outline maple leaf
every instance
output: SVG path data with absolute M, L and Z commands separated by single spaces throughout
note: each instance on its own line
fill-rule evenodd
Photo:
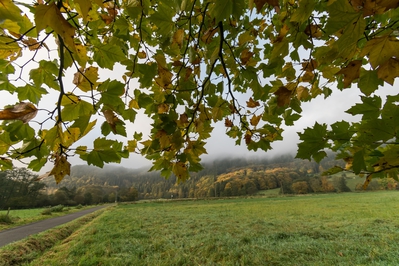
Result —
M 253 0 L 254 4 L 255 3 L 257 10 L 258 14 L 262 9 L 263 7 L 266 3 L 272 6 L 276 9 L 277 9 L 276 12 L 278 12 L 279 8 L 279 1 L 277 0 Z
M 343 84 L 344 84 L 344 88 L 350 87 L 351 84 L 354 80 L 359 78 L 360 74 L 360 69 L 362 65 L 362 60 L 353 60 L 355 61 L 351 61 L 347 66 L 343 68 L 338 72 L 335 74 L 338 75 L 342 74 L 344 75 L 344 79 Z
M 187 166 L 184 162 L 180 162 L 180 161 L 173 164 L 172 170 L 176 177 L 177 177 L 179 183 L 180 182 L 184 181 L 188 178 L 189 174 L 188 171 Z
M 63 40 L 69 49 L 75 50 L 74 36 L 75 34 L 75 28 L 64 18 L 54 2 L 47 5 L 38 5 L 36 8 L 35 19 L 37 32 L 39 35 L 39 32 L 47 27 L 51 27 Z
M 253 56 L 253 53 L 249 51 L 249 49 L 247 48 L 243 50 L 240 56 L 241 63 L 244 65 L 246 65 Z
M 250 97 L 249 101 L 245 102 L 247 103 L 247 107 L 252 108 L 254 108 L 260 106 L 260 103 L 258 101 L 254 101 L 252 97 Z
M 59 156 L 60 155 L 56 156 L 55 163 L 53 169 L 50 171 L 49 176 L 53 175 L 57 184 L 61 182 L 63 178 L 67 175 L 70 175 L 70 167 L 71 165 L 67 160 L 66 156 L 63 155 Z
M 383 64 L 391 58 L 394 57 L 399 58 L 399 41 L 394 37 L 388 35 L 384 35 L 386 36 L 376 37 L 368 41 L 362 51 L 360 56 L 368 55 L 370 64 L 373 68 L 377 68 L 379 65 Z
M 257 115 L 253 115 L 253 116 L 250 120 L 251 125 L 255 127 L 257 126 L 262 116 L 263 115 L 255 116 Z
M 225 121 L 225 127 L 233 127 L 234 125 L 232 121 L 230 119 L 226 118 Z
M 304 33 L 310 37 L 313 38 L 318 38 L 322 37 L 323 33 L 319 25 L 311 24 L 309 24 L 305 29 Z
M 381 65 L 379 67 L 377 71 L 377 77 L 381 79 L 392 85 L 394 84 L 394 81 L 396 77 L 399 77 L 399 60 L 395 58 L 390 58 L 388 61 Z
M 119 119 L 117 118 L 112 110 L 108 109 L 107 109 L 103 111 L 103 113 L 107 123 L 109 124 L 111 128 L 113 133 L 116 134 L 116 123 Z
M 32 103 L 26 102 L 20 102 L 20 103 L 2 110 L 0 110 L 0 120 L 20 120 L 26 123 L 28 122 L 36 116 L 38 110 L 37 109 Z
M 286 87 L 282 86 L 275 92 L 274 93 L 277 97 L 277 105 L 280 107 L 285 106 L 289 104 L 291 99 L 292 91 L 288 90 Z
M 306 61 L 302 63 L 302 70 L 311 72 L 315 70 L 318 66 L 318 65 L 317 61 L 316 61 L 312 59 L 310 61 Z
M 174 34 L 172 39 L 172 43 L 176 43 L 181 49 L 183 43 L 184 35 L 184 30 L 182 29 L 178 29 Z

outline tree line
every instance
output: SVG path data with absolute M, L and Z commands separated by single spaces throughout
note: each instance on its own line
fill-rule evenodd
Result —
M 166 179 L 156 172 L 147 172 L 145 168 L 141 169 L 129 169 L 121 167 L 109 166 L 102 169 L 83 165 L 74 166 L 70 175 L 58 186 L 53 178 L 38 180 L 38 176 L 24 168 L 14 168 L 0 173 L 0 209 L 10 208 L 29 208 L 60 205 L 76 206 L 114 202 L 132 201 L 140 199 L 225 197 L 253 195 L 260 191 L 278 189 L 280 194 L 296 194 L 345 192 L 362 189 L 363 181 L 358 181 L 357 185 L 349 187 L 347 182 L 354 177 L 341 173 L 330 176 L 323 172 L 335 165 L 343 165 L 341 161 L 330 159 L 326 159 L 318 163 L 296 159 L 291 156 L 287 155 L 272 159 L 222 159 L 206 163 L 204 170 L 197 173 L 193 173 L 190 179 L 184 182 L 179 182 L 175 176 Z M 390 177 L 377 180 L 373 180 L 368 186 L 368 190 L 389 189 L 398 189 L 397 182 Z

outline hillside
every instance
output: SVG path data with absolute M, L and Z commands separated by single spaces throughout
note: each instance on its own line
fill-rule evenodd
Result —
M 315 192 L 347 191 L 351 190 L 344 187 L 344 182 L 339 188 L 339 181 L 320 176 L 322 172 L 335 165 L 343 163 L 332 159 L 324 160 L 319 164 L 312 162 L 296 159 L 288 155 L 272 159 L 224 159 L 206 163 L 203 170 L 198 173 L 192 173 L 191 178 L 183 183 L 177 183 L 175 176 L 165 180 L 158 172 L 147 172 L 147 169 L 130 169 L 121 167 L 107 166 L 102 169 L 96 167 L 80 165 L 72 167 L 71 175 L 66 177 L 58 186 L 53 179 L 45 180 L 49 194 L 54 193 L 61 188 L 67 193 L 74 194 L 81 194 L 80 200 L 82 201 L 85 194 L 89 193 L 99 201 L 111 201 L 116 198 L 120 200 L 128 198 L 145 199 L 168 198 L 194 198 L 251 195 L 259 191 L 279 188 L 281 193 L 287 194 L 291 193 L 300 194 Z M 74 199 L 70 200 L 79 201 L 79 199 Z

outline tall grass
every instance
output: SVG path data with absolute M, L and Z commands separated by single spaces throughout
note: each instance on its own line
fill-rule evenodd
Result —
M 121 205 L 110 211 L 106 211 L 89 226 L 83 228 L 62 243 L 31 263 L 30 265 L 397 265 L 399 258 L 399 215 L 397 208 L 399 192 L 377 192 L 375 193 L 354 193 L 319 195 L 295 197 L 240 199 L 206 201 L 147 203 L 143 204 Z

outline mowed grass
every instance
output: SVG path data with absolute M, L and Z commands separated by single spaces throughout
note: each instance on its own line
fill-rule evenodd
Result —
M 201 201 L 182 201 L 121 205 L 105 212 L 86 227 L 83 227 L 73 235 L 28 265 L 195 265 L 397 265 L 399 261 L 399 217 L 398 206 L 399 192 L 388 192 L 328 194 L 296 197 L 260 198 Z
M 63 212 L 54 212 L 50 215 L 43 215 L 41 214 L 45 208 L 30 209 L 12 210 L 9 211 L 9 215 L 13 223 L 11 224 L 0 223 L 0 231 L 27 224 L 38 221 L 46 219 L 65 215 L 71 213 L 83 210 L 89 207 L 84 207 L 79 209 L 75 207 L 65 207 Z M 6 210 L 0 210 L 0 215 L 6 215 L 8 211 Z

